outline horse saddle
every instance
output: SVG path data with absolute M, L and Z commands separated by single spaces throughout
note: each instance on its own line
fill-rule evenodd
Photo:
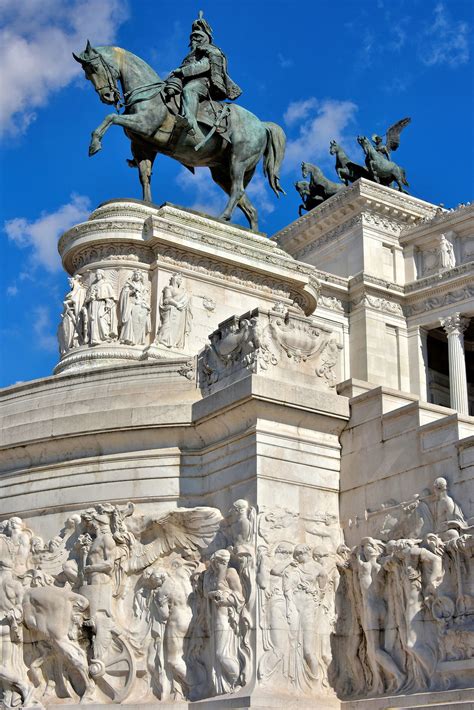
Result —
M 208 127 L 208 131 L 204 130 L 205 137 L 210 132 L 219 134 L 218 135 L 229 143 L 231 143 L 230 127 L 230 104 L 206 99 L 199 104 L 197 115 L 197 122 L 202 125 Z M 180 103 L 175 95 L 167 103 L 169 112 L 164 122 L 156 132 L 156 137 L 162 137 L 164 133 L 169 135 L 169 144 L 174 145 L 178 140 L 183 131 L 189 131 L 189 126 L 188 122 L 180 113 Z

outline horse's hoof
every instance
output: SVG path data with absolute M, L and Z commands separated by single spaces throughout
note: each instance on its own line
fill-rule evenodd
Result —
M 89 147 L 89 152 L 88 150 L 89 157 L 93 156 L 94 155 L 101 150 L 102 146 L 99 142 L 92 142 Z

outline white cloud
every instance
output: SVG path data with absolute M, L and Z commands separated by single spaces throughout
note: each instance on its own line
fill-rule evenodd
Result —
M 267 181 L 260 173 L 256 173 L 246 190 L 248 196 L 255 205 L 259 212 L 260 216 L 267 214 L 271 214 L 275 209 L 276 197 L 269 187 Z
M 88 217 L 90 209 L 88 198 L 80 195 L 71 195 L 71 202 L 61 206 L 55 212 L 42 214 L 37 220 L 31 222 L 21 216 L 5 222 L 4 229 L 9 239 L 21 248 L 29 248 L 31 252 L 28 262 L 29 267 L 33 269 L 39 264 L 51 272 L 59 270 L 61 265 L 57 249 L 58 239 L 62 232 L 68 229 L 78 222 L 84 221 Z
M 50 313 L 48 307 L 39 305 L 32 310 L 33 320 L 33 331 L 35 338 L 35 342 L 36 346 L 43 350 L 50 352 L 57 350 L 58 345 L 56 336 L 52 322 Z
M 290 103 L 284 115 L 284 120 L 287 125 L 290 126 L 306 118 L 310 113 L 312 111 L 318 107 L 319 101 L 314 97 L 311 98 Z
M 466 22 L 453 20 L 449 15 L 443 3 L 438 3 L 435 8 L 433 22 L 425 29 L 420 46 L 420 54 L 422 62 L 427 66 L 444 65 L 455 68 L 469 61 L 469 26 Z
M 291 68 L 294 64 L 294 63 L 293 59 L 286 57 L 280 52 L 279 52 L 277 56 L 279 64 L 282 69 L 286 69 Z
M 19 290 L 17 286 L 15 284 L 11 284 L 13 285 L 8 286 L 6 290 L 7 295 L 10 296 L 15 296 L 17 295 Z
M 228 198 L 226 194 L 212 179 L 210 172 L 207 168 L 197 168 L 194 175 L 185 168 L 182 168 L 177 177 L 176 182 L 183 191 L 194 193 L 193 202 L 190 206 L 191 209 L 211 215 L 216 216 L 223 211 Z
M 323 160 L 327 161 L 329 157 L 329 144 L 332 138 L 340 142 L 344 139 L 344 131 L 354 119 L 357 109 L 357 105 L 350 101 L 344 101 L 329 99 L 319 100 L 313 97 L 290 105 L 285 115 L 285 119 L 288 125 L 300 124 L 298 135 L 294 138 L 288 140 L 284 167 L 285 171 L 293 170 L 303 161 Z
M 65 87 L 82 71 L 80 65 L 72 59 L 71 52 L 83 51 L 87 37 L 94 43 L 106 44 L 112 41 L 119 25 L 126 17 L 125 0 L 75 0 L 68 2 L 61 0 L 29 0 L 23 3 L 16 0 L 2 0 L 0 7 L 0 63 L 2 69 L 2 90 L 0 96 L 0 133 L 23 133 L 36 117 L 35 109 L 46 104 L 51 93 Z

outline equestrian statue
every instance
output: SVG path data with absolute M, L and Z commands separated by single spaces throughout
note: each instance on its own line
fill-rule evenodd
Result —
M 89 151 L 91 156 L 100 151 L 103 136 L 111 125 L 121 125 L 131 142 L 132 160 L 127 161 L 133 167 L 137 167 L 145 201 L 152 202 L 150 186 L 153 162 L 158 153 L 170 156 L 193 172 L 195 167 L 209 167 L 213 179 L 230 197 L 220 218 L 229 221 L 236 207 L 241 209 L 253 230 L 258 230 L 258 213 L 245 191 L 254 174 L 258 162 L 262 157 L 264 174 L 276 196 L 284 192 L 279 183 L 279 170 L 284 156 L 286 139 L 282 128 L 275 123 L 262 121 L 242 107 L 229 103 L 240 96 L 241 90 L 228 75 L 226 55 L 213 43 L 212 30 L 200 11 L 198 19 L 193 22 L 190 40 L 190 51 L 181 64 L 165 81 L 143 60 L 122 48 L 109 46 L 92 47 L 88 41 L 85 51 L 75 56 L 103 103 L 115 106 L 117 113 L 110 113 L 92 133 Z
M 406 192 L 403 186 L 408 186 L 405 170 L 391 160 L 391 151 L 395 151 L 399 147 L 401 131 L 411 122 L 411 118 L 407 117 L 394 124 L 387 130 L 385 145 L 382 137 L 376 134 L 372 136 L 372 143 L 366 136 L 358 136 L 357 140 L 365 154 L 365 166 L 352 162 L 343 149 L 335 140 L 331 140 L 329 152 L 336 157 L 335 170 L 341 182 L 337 183 L 330 180 L 324 176 L 320 168 L 309 163 L 302 162 L 302 174 L 303 178 L 310 176 L 309 182 L 305 180 L 294 183 L 303 203 L 299 206 L 299 217 L 303 210 L 312 210 L 350 184 L 362 178 L 387 186 L 395 182 L 400 192 Z

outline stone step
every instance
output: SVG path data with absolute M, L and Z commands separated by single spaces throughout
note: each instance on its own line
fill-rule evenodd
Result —
M 415 401 L 390 411 L 382 416 L 382 435 L 384 440 L 397 436 L 404 435 L 409 432 L 418 430 L 420 426 L 444 419 L 446 416 L 446 412 L 432 411 L 424 407 L 420 406 L 420 402 Z
M 408 696 L 394 696 L 357 700 L 349 700 L 341 702 L 341 710 L 443 710 L 453 708 L 457 710 L 474 710 L 474 689 L 468 689 L 464 689 L 418 693 Z
M 464 416 L 454 412 L 436 421 L 429 422 L 421 426 L 419 430 L 420 442 L 422 451 L 427 451 L 431 449 L 453 444 L 461 439 L 474 435 L 474 418 Z

